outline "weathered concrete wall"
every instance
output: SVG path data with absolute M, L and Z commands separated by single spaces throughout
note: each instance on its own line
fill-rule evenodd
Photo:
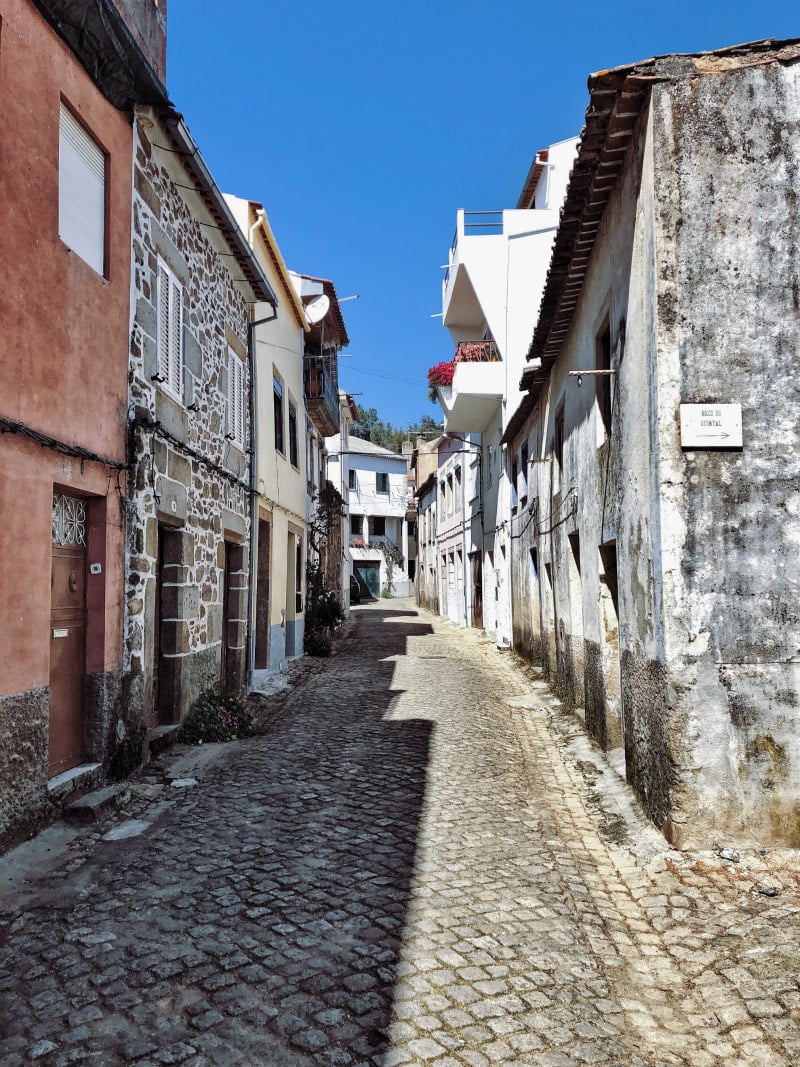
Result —
M 653 382 L 654 252 L 651 197 L 652 133 L 644 118 L 630 148 L 625 170 L 607 206 L 574 320 L 550 379 L 526 427 L 511 445 L 510 457 L 519 456 L 523 440 L 529 442 L 528 507 L 536 507 L 536 519 L 521 513 L 512 528 L 516 646 L 541 668 L 566 706 L 583 708 L 588 731 L 606 748 L 623 748 L 628 776 L 656 821 L 663 821 L 673 779 L 668 739 L 669 725 L 660 710 L 664 699 L 641 679 L 661 677 L 663 650 L 659 627 L 658 546 L 653 530 L 658 526 L 657 439 Z M 601 418 L 598 379 L 587 375 L 580 388 L 568 371 L 595 369 L 599 339 L 607 327 L 611 351 L 613 416 L 609 434 Z M 563 424 L 563 448 L 559 459 L 555 440 L 557 420 Z
M 191 184 L 177 157 L 158 151 L 168 136 L 151 113 L 142 112 L 135 123 L 135 159 L 133 217 L 134 291 L 135 305 L 131 336 L 131 405 L 138 417 L 133 433 L 135 465 L 131 478 L 134 515 L 128 545 L 128 576 L 125 651 L 131 694 L 145 723 L 180 721 L 205 684 L 219 674 L 225 651 L 231 683 L 244 684 L 249 513 L 246 453 L 226 439 L 228 386 L 226 364 L 229 346 L 244 365 L 246 398 L 249 388 L 247 356 L 248 308 L 230 272 L 176 183 Z M 157 335 L 158 324 L 156 271 L 160 255 L 184 287 L 184 376 L 181 400 L 170 397 L 153 379 L 158 370 Z M 163 541 L 164 578 L 159 679 L 160 707 L 153 708 L 156 591 L 159 540 Z M 223 629 L 224 584 L 226 541 L 235 557 L 228 593 L 229 625 Z M 245 449 L 250 445 L 246 418 Z
M 678 843 L 726 839 L 800 845 L 800 569 L 800 381 L 796 375 L 800 332 L 800 193 L 800 78 L 798 67 L 775 64 L 691 79 L 654 90 L 656 219 L 658 248 L 658 336 L 665 605 L 670 674 L 669 699 L 679 731 L 680 788 L 669 831 Z M 712 401 L 742 404 L 743 446 L 742 452 L 680 451 L 678 404 Z

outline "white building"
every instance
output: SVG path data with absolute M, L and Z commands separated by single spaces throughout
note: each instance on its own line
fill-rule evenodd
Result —
M 510 475 L 501 444 L 506 425 L 522 398 L 522 375 L 531 372 L 525 361 L 546 276 L 564 194 L 578 139 L 570 139 L 537 153 L 515 209 L 492 212 L 458 212 L 456 230 L 443 283 L 443 322 L 456 345 L 451 384 L 436 385 L 447 433 L 480 435 L 480 507 L 483 528 L 480 566 L 473 566 L 466 581 L 472 585 L 468 602 L 484 601 L 483 626 L 503 646 L 511 644 L 510 559 L 509 531 L 512 507 Z M 466 558 L 471 547 L 465 542 L 461 554 Z
M 326 441 L 328 456 L 328 477 L 346 500 L 350 518 L 348 553 L 352 572 L 358 578 L 363 595 L 407 596 L 410 591 L 409 568 L 409 526 L 407 516 L 408 478 L 408 462 L 407 457 L 351 435 L 344 442 L 340 435 Z

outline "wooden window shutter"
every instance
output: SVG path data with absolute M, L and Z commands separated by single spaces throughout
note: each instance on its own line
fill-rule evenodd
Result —
M 183 402 L 183 288 L 166 265 L 159 259 L 158 268 L 158 352 L 159 372 L 163 388 L 178 400 Z
M 229 347 L 228 352 L 228 431 L 238 445 L 244 447 L 245 431 L 245 401 L 244 378 L 244 365 L 235 352 Z

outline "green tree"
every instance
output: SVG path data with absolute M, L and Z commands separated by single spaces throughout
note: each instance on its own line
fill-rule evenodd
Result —
M 358 403 L 357 408 L 358 419 L 350 431 L 353 436 L 361 438 L 399 454 L 402 450 L 402 443 L 407 440 L 414 442 L 417 436 L 422 435 L 428 440 L 441 432 L 441 428 L 430 415 L 424 414 L 413 424 L 405 427 L 401 426 L 396 427 L 390 422 L 381 420 L 375 407 L 367 409 Z

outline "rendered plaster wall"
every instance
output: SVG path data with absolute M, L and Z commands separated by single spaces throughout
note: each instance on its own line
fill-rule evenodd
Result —
M 679 732 L 675 748 L 680 784 L 668 829 L 677 843 L 724 841 L 800 844 L 800 567 L 800 382 L 796 373 L 800 334 L 800 67 L 776 63 L 702 76 L 654 89 L 656 223 L 658 246 L 658 342 L 666 635 L 669 663 L 669 699 Z M 681 451 L 679 436 L 678 404 L 714 401 L 742 404 L 743 442 L 742 451 Z
M 245 397 L 249 389 L 247 367 L 248 308 L 225 263 L 176 183 L 192 184 L 187 174 L 176 172 L 178 157 L 161 154 L 155 144 L 167 144 L 167 132 L 144 113 L 136 121 L 133 221 L 134 313 L 131 335 L 131 407 L 138 417 L 132 433 L 135 466 L 130 478 L 133 518 L 129 528 L 125 661 L 133 698 L 146 724 L 180 721 L 206 683 L 220 674 L 224 641 L 231 684 L 244 683 L 249 517 L 247 456 L 227 438 L 227 362 L 229 346 L 245 366 Z M 184 287 L 184 378 L 182 399 L 173 399 L 152 379 L 157 370 L 157 265 L 161 256 Z M 156 589 L 160 540 L 163 544 L 164 585 L 161 634 L 160 707 L 153 708 Z M 229 623 L 223 627 L 226 544 L 230 545 Z
M 4 267 L 0 298 L 0 416 L 124 464 L 128 321 L 130 301 L 130 122 L 104 98 L 72 53 L 28 0 L 0 0 L 1 33 L 0 92 L 5 108 L 0 134 L 3 177 L 3 223 L 0 227 L 0 260 Z M 0 840 L 4 845 L 34 826 L 47 807 L 51 612 L 52 511 L 54 490 L 88 498 L 92 523 L 89 561 L 102 563 L 101 574 L 87 576 L 86 670 L 91 691 L 84 713 L 87 758 L 105 761 L 111 754 L 106 742 L 124 711 L 110 681 L 121 666 L 122 515 L 113 468 L 65 456 L 15 434 L 0 435 Z M 105 277 L 97 273 L 59 238 L 59 99 L 63 99 L 108 154 Z
M 104 467 L 57 454 L 9 434 L 0 438 L 0 514 L 4 515 L 0 537 L 0 587 L 4 621 L 0 669 L 0 842 L 8 843 L 35 826 L 47 809 L 50 682 L 52 533 L 53 488 L 87 500 L 87 563 L 101 565 L 100 573 L 86 576 L 86 698 L 83 710 L 85 761 L 109 765 L 119 741 L 128 736 L 129 716 L 121 685 L 123 514 L 119 497 Z
M 669 727 L 663 707 L 663 644 L 659 629 L 657 430 L 654 386 L 654 257 L 651 186 L 652 134 L 645 115 L 630 148 L 623 172 L 604 214 L 583 289 L 566 342 L 531 418 L 510 449 L 519 457 L 522 441 L 528 439 L 528 503 L 511 524 L 516 647 L 537 661 L 566 705 L 583 708 L 587 729 L 602 746 L 623 751 L 627 775 L 652 817 L 661 825 L 668 812 L 673 779 Z M 598 339 L 607 325 L 611 334 L 614 415 L 609 436 L 600 415 L 595 378 L 586 375 L 580 388 L 568 372 L 595 368 Z M 556 417 L 563 412 L 564 448 L 560 462 L 554 446 Z M 611 582 L 607 564 L 616 552 L 618 583 Z
M 290 523 L 302 531 L 301 538 L 305 540 L 307 477 L 306 467 L 303 367 L 304 331 L 283 284 L 292 282 L 276 266 L 260 228 L 252 231 L 253 251 L 279 300 L 275 318 L 269 305 L 262 303 L 255 304 L 254 320 L 269 319 L 255 327 L 256 366 L 257 440 L 257 487 L 261 504 L 271 510 L 273 518 L 269 591 L 270 651 L 268 671 L 286 667 L 287 627 L 290 631 L 288 644 L 293 656 L 302 654 L 302 611 L 297 613 L 294 584 L 288 590 L 288 531 Z M 258 217 L 249 200 L 227 195 L 226 200 L 243 232 L 248 236 Z M 279 381 L 282 389 L 283 450 L 277 450 L 274 402 L 274 379 Z M 290 403 L 294 406 L 296 422 L 297 463 L 291 462 L 289 414 Z M 290 563 L 293 576 L 295 562 Z

